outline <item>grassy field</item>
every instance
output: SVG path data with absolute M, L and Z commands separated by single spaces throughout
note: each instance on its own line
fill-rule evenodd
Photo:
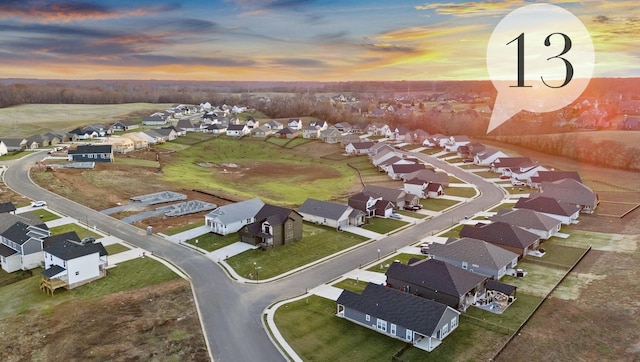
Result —
M 259 275 L 260 279 L 270 278 L 317 260 L 363 242 L 367 238 L 345 232 L 336 232 L 334 228 L 305 223 L 302 240 L 286 245 L 276 247 L 263 251 L 257 249 L 247 251 L 227 259 L 227 263 L 240 275 L 245 276 L 256 273 L 254 266 L 260 266 Z
M 449 196 L 456 196 L 461 197 L 472 198 L 476 196 L 478 194 L 475 188 L 471 187 L 450 187 L 445 190 L 445 194 Z
M 52 235 L 57 235 L 62 234 L 68 232 L 75 231 L 80 239 L 91 236 L 97 239 L 102 236 L 89 230 L 77 224 L 65 224 L 67 225 L 62 225 L 51 228 L 50 231 Z
M 188 240 L 187 243 L 201 248 L 210 252 L 216 250 L 234 243 L 240 240 L 238 233 L 232 233 L 224 236 L 212 233 L 207 233 L 198 237 Z
M 419 201 L 425 210 L 437 211 L 441 211 L 459 203 L 459 201 L 444 199 L 425 199 Z
M 151 112 L 167 109 L 171 104 L 132 103 L 130 104 L 100 105 L 72 104 L 28 104 L 4 108 L 0 108 L 0 133 L 5 137 L 25 137 L 35 134 L 41 134 L 52 131 L 68 130 L 81 125 L 100 123 L 108 123 L 127 118 L 130 113 L 137 112 L 153 113 Z
M 0 162 L 3 161 L 13 160 L 21 158 L 29 154 L 30 154 L 30 152 L 20 151 L 11 151 L 13 152 L 8 152 L 6 155 L 0 156 Z
M 106 252 L 107 250 L 108 255 L 112 255 L 127 251 L 131 249 L 120 243 L 115 243 L 105 246 Z
M 220 137 L 196 143 L 176 154 L 163 156 L 163 179 L 177 185 L 214 192 L 218 190 L 235 195 L 240 198 L 251 198 L 259 195 L 264 201 L 281 205 L 296 206 L 302 204 L 307 197 L 325 199 L 337 196 L 351 187 L 356 181 L 355 173 L 343 163 L 338 163 L 306 155 L 301 152 L 280 147 L 261 140 L 253 140 L 246 138 L 241 140 L 228 137 Z M 201 167 L 207 163 L 210 167 Z
M 204 221 L 200 222 L 192 223 L 189 224 L 174 228 L 167 230 L 166 229 L 163 233 L 166 235 L 173 235 L 189 230 L 199 227 L 204 225 Z
M 32 211 L 33 215 L 34 215 L 39 218 L 42 222 L 46 222 L 58 219 L 61 217 L 45 209 L 42 208 Z
M 40 273 L 41 269 L 35 269 L 32 277 L 20 281 L 0 288 L 0 298 L 3 302 L 0 306 L 0 319 L 17 314 L 27 313 L 31 310 L 45 310 L 50 307 L 74 299 L 86 299 L 110 294 L 120 291 L 130 290 L 160 283 L 180 278 L 180 277 L 162 264 L 150 258 L 139 258 L 118 264 L 117 267 L 109 269 L 106 277 L 72 290 L 58 289 L 52 297 L 43 292 L 39 288 L 41 277 Z M 140 270 L 146 271 L 142 274 Z

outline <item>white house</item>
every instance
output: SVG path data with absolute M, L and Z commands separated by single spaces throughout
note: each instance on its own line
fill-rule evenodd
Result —
M 351 155 L 355 155 L 368 154 L 368 150 L 374 145 L 374 142 L 350 142 L 345 148 L 345 150 L 346 154 Z
M 226 131 L 227 136 L 237 137 L 241 137 L 246 135 L 250 133 L 250 129 L 248 128 L 246 124 L 240 125 L 236 125 L 232 124 L 231 126 L 230 124 Z
M 51 234 L 45 224 L 35 225 L 29 225 L 21 221 L 17 221 L 0 234 L 1 243 L 0 244 L 0 262 L 2 269 L 9 273 L 19 270 L 29 270 L 40 266 L 42 259 L 42 240 Z
M 45 239 L 43 248 L 44 256 L 45 269 L 42 273 L 44 278 L 51 280 L 58 279 L 64 282 L 67 289 L 72 289 L 96 279 L 103 278 L 106 274 L 107 260 L 107 252 L 102 243 L 89 241 L 83 243 L 74 231 L 49 237 Z
M 0 156 L 6 155 L 8 152 L 7 148 L 3 141 L 1 139 L 0 142 Z
M 546 167 L 540 165 L 536 165 L 531 167 L 515 168 L 511 169 L 511 176 L 512 180 L 524 181 L 522 183 L 528 183 L 531 177 L 538 174 L 539 171 L 549 171 Z
M 217 208 L 205 216 L 205 224 L 211 232 L 222 235 L 225 235 L 239 231 L 243 226 L 255 222 L 255 216 L 260 209 L 264 206 L 264 202 L 257 198 L 226 205 Z
M 423 181 L 416 178 L 409 180 L 405 181 L 403 185 L 403 189 L 406 193 L 418 196 L 420 198 L 424 199 L 428 197 L 426 190 L 428 186 L 428 182 Z
M 303 124 L 302 125 L 302 121 L 303 120 L 295 118 L 297 119 L 289 119 L 288 123 L 287 124 L 288 127 L 294 130 L 302 130 Z
M 448 141 L 444 144 L 445 150 L 445 151 L 450 152 L 457 152 L 458 148 L 461 146 L 469 144 L 472 141 L 465 135 L 457 135 L 455 136 L 451 136 Z
M 474 164 L 481 166 L 492 166 L 490 165 L 499 158 L 509 157 L 508 155 L 501 151 L 494 149 L 485 149 L 484 151 L 477 153 L 474 157 Z
M 309 198 L 299 207 L 298 211 L 303 217 L 304 221 L 312 222 L 317 224 L 331 226 L 329 227 L 339 228 L 351 225 L 358 226 L 365 224 L 365 215 L 362 211 L 353 209 L 353 208 L 347 205 L 324 201 Z

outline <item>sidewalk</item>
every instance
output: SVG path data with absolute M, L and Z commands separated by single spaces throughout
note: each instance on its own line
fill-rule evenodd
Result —
M 368 230 L 359 227 L 351 226 L 344 226 L 341 230 L 348 232 L 365 237 L 369 239 L 378 240 L 384 237 L 386 237 L 386 235 L 381 234 Z
M 52 228 L 58 226 L 74 223 L 76 222 L 76 220 L 70 217 L 63 217 L 61 218 L 49 221 L 45 223 L 49 228 Z

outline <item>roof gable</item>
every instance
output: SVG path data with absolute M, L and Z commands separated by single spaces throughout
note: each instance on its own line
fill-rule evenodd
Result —
M 97 253 L 101 256 L 107 255 L 107 252 L 102 243 L 98 242 L 81 244 L 81 241 L 75 231 L 65 233 L 49 237 L 44 239 L 43 250 L 48 253 L 66 261 L 93 254 Z
M 208 217 L 217 219 L 221 222 L 226 224 L 245 219 L 254 218 L 258 212 L 265 205 L 263 201 L 257 198 L 221 206 L 206 215 Z
M 486 224 L 466 225 L 461 229 L 460 234 L 461 237 L 466 237 L 473 238 L 497 244 L 515 247 L 522 249 L 530 247 L 537 241 L 539 240 L 539 236 L 523 229 L 503 222 L 492 222 L 494 223 Z
M 309 198 L 298 208 L 298 212 L 335 220 L 339 219 L 349 208 L 349 206 L 332 202 L 324 201 Z
M 444 244 L 433 243 L 429 249 L 429 253 L 434 256 L 459 261 L 464 261 L 486 267 L 490 267 L 494 269 L 499 269 L 512 262 L 519 255 L 512 252 L 481 240 L 465 237 L 463 238 L 451 241 Z

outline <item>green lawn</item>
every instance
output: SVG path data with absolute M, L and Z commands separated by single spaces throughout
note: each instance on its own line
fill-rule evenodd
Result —
M 464 161 L 464 158 L 460 157 L 456 157 L 458 158 L 447 159 L 446 162 L 451 163 L 460 163 Z
M 189 240 L 186 242 L 210 252 L 232 244 L 240 240 L 238 233 L 232 233 L 224 236 L 212 233 L 208 233 Z M 196 244 L 196 240 L 198 241 Z
M 361 243 L 367 240 L 363 237 L 345 232 L 338 232 L 333 228 L 308 223 L 304 223 L 304 228 L 302 240 L 283 246 L 279 246 L 263 251 L 257 249 L 247 251 L 227 259 L 227 263 L 240 275 L 245 276 L 255 273 L 254 263 L 260 267 L 258 278 L 270 278 L 343 250 L 347 248 Z
M 120 243 L 116 243 L 105 246 L 106 252 L 107 250 L 108 255 L 112 255 L 126 251 L 130 250 L 130 248 Z
M 189 230 L 199 227 L 204 225 L 204 221 L 200 222 L 198 222 L 192 223 L 178 227 L 170 229 L 164 231 L 163 234 L 168 235 L 173 235 Z
M 366 270 L 370 271 L 382 273 L 386 273 L 386 272 L 391 264 L 392 263 L 397 261 L 406 265 L 410 260 L 415 258 L 420 259 L 426 259 L 426 256 L 421 254 L 416 254 L 402 253 L 393 256 L 386 259 L 379 260 L 369 268 Z
M 502 203 L 489 210 L 487 211 L 490 212 L 497 212 L 501 209 L 504 209 L 509 210 L 513 209 L 513 206 L 515 206 L 515 203 Z
M 20 270 L 10 273 L 8 273 L 2 269 L 0 269 L 0 287 L 14 283 L 24 279 L 30 278 L 33 274 L 32 271 L 26 271 Z
M 111 294 L 117 292 L 140 288 L 161 283 L 179 278 L 179 276 L 159 262 L 150 258 L 140 258 L 121 263 L 115 267 L 108 270 L 107 276 L 72 290 L 60 289 L 56 290 L 53 297 L 46 294 L 39 289 L 42 269 L 34 269 L 32 277 L 17 282 L 0 288 L 0 299 L 4 302 L 0 303 L 0 319 L 13 315 L 26 313 L 32 310 L 43 310 L 55 305 L 74 299 L 86 299 Z
M 388 233 L 401 227 L 408 224 L 407 222 L 400 220 L 388 218 L 381 218 L 375 217 L 367 220 L 367 224 L 361 227 L 363 228 L 377 233 L 384 234 Z
M 336 302 L 316 296 L 312 296 L 282 306 L 275 312 L 275 322 L 279 330 L 287 341 L 304 361 L 335 361 L 366 362 L 381 361 L 388 362 L 394 353 L 404 346 L 404 342 L 386 336 L 336 316 Z
M 348 278 L 341 281 L 335 284 L 333 284 L 334 287 L 342 289 L 351 291 L 359 294 L 363 291 L 367 284 L 367 282 L 361 281 L 359 281 L 355 279 Z
M 542 299 L 542 297 L 530 295 L 523 293 L 518 290 L 516 294 L 516 301 L 501 314 L 496 314 L 474 307 L 468 308 L 465 314 L 471 317 L 479 319 L 488 323 L 495 324 L 508 329 L 513 333 L 533 311 Z M 465 322 L 465 319 L 461 320 L 461 324 Z
M 7 155 L 0 156 L 0 162 L 5 161 L 18 159 L 30 154 L 32 154 L 30 152 L 22 151 L 12 151 L 5 154 Z
M 97 239 L 102 236 L 89 230 L 77 224 L 65 224 L 67 225 L 62 225 L 51 228 L 50 231 L 52 235 L 57 235 L 62 234 L 68 232 L 75 231 L 78 235 L 80 239 L 91 236 Z
M 58 219 L 62 218 L 61 217 L 45 209 L 36 209 L 38 210 L 33 210 L 31 213 L 37 217 L 43 222 L 46 222 Z
M 522 269 L 529 274 L 522 278 L 518 278 L 507 275 L 502 278 L 501 281 L 507 284 L 513 285 L 518 288 L 518 293 L 525 293 L 540 296 L 544 295 L 550 291 L 558 282 L 568 269 L 569 268 L 558 268 L 540 264 L 534 262 L 530 262 L 525 259 L 525 260 L 518 263 L 517 267 Z
M 438 236 L 445 237 L 454 238 L 458 238 L 460 237 L 459 234 L 461 230 L 465 225 L 461 224 L 460 224 L 444 233 L 438 235 Z
M 396 213 L 410 217 L 418 219 L 424 219 L 429 217 L 429 215 L 419 214 L 421 213 L 405 210 L 397 210 Z
M 525 186 L 508 186 L 506 187 L 502 187 L 510 194 L 528 194 L 534 191 Z
M 432 155 L 438 153 L 442 151 L 442 149 L 432 148 L 434 149 L 427 149 L 419 152 L 421 153 L 429 155 Z
M 437 211 L 441 211 L 459 203 L 459 201 L 444 199 L 433 199 L 424 199 L 420 201 L 421 204 L 425 210 Z
M 541 246 L 546 252 L 544 256 L 538 259 L 541 261 L 568 267 L 572 266 L 582 255 L 585 252 L 586 248 L 565 246 L 557 242 L 555 238 L 551 238 L 545 241 Z M 531 260 L 537 260 L 532 257 Z M 573 236 L 569 238 L 570 240 Z
M 449 196 L 456 196 L 460 197 L 471 198 L 475 197 L 478 193 L 477 193 L 475 188 L 471 187 L 449 187 L 445 189 L 445 194 Z
M 163 176 L 165 180 L 190 189 L 216 190 L 241 198 L 250 198 L 258 196 L 265 201 L 284 206 L 296 206 L 301 204 L 308 198 L 326 199 L 339 196 L 357 182 L 356 173 L 343 162 L 337 162 L 303 154 L 295 150 L 279 147 L 267 141 L 247 139 L 240 140 L 227 137 L 218 137 L 196 143 L 174 154 L 163 155 Z M 200 163 L 211 163 L 217 167 L 200 167 Z M 232 163 L 239 167 L 230 168 L 222 165 Z
M 454 152 L 450 152 L 448 153 L 443 154 L 439 156 L 438 157 L 438 158 L 443 159 L 449 157 L 455 156 L 458 154 Z
M 449 181 L 450 185 L 452 183 L 462 183 L 464 184 L 465 182 L 454 176 L 449 175 Z
M 490 179 L 495 178 L 499 178 L 500 176 L 500 174 L 489 171 L 481 171 L 479 172 L 474 172 L 474 174 L 484 178 L 488 178 Z
M 285 147 L 291 149 L 299 146 L 305 144 L 312 142 L 319 142 L 318 140 L 310 139 L 306 139 L 301 137 L 297 137 L 295 138 L 290 140 L 286 143 Z

